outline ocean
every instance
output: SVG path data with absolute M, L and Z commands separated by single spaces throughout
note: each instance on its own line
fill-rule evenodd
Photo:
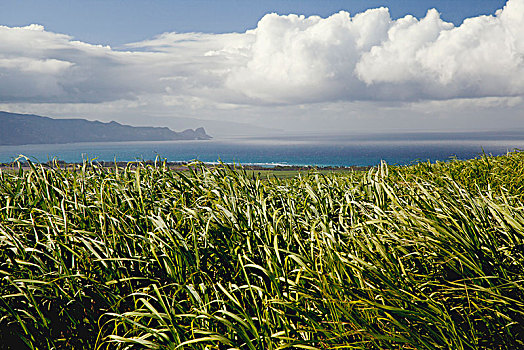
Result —
M 379 164 L 382 159 L 389 164 L 405 165 L 421 161 L 445 161 L 452 158 L 467 159 L 476 157 L 484 153 L 496 155 L 504 154 L 515 149 L 524 149 L 524 133 L 520 132 L 470 132 L 466 133 L 422 133 L 313 135 L 243 138 L 220 138 L 204 141 L 109 142 L 99 143 L 47 144 L 13 146 L 0 146 L 0 163 L 11 162 L 20 155 L 28 156 L 32 161 L 45 162 L 54 158 L 67 162 L 81 162 L 88 159 L 95 159 L 101 161 L 121 161 L 154 160 L 157 156 L 172 162 L 182 162 L 196 159 L 208 163 L 218 162 L 248 164 L 267 166 L 283 165 L 314 166 L 362 166 Z

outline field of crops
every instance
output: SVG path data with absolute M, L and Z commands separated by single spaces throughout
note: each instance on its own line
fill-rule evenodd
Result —
M 196 164 L 193 171 L 175 172 L 161 165 L 106 169 L 85 164 L 73 170 L 32 165 L 29 169 L 0 171 L 0 349 L 448 349 L 524 349 L 524 151 L 505 156 L 404 167 L 389 167 L 384 164 L 369 171 L 326 174 L 311 172 L 292 178 L 265 177 L 229 168 L 206 169 Z

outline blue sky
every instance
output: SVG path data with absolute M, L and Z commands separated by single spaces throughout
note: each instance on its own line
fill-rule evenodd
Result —
M 78 40 L 94 43 L 117 45 L 146 39 L 165 32 L 197 32 L 214 33 L 241 32 L 255 27 L 258 21 L 267 13 L 317 15 L 325 17 L 344 9 L 353 14 L 371 8 L 384 6 L 389 8 L 392 18 L 398 18 L 410 14 L 420 18 L 431 8 L 436 8 L 441 14 L 442 19 L 458 25 L 466 18 L 493 13 L 505 4 L 504 0 L 323 0 L 166 0 L 8 0 L 0 2 L 0 24 L 11 26 L 23 26 L 35 23 L 43 25 L 50 31 L 69 34 Z
M 220 1 L 56 0 L 0 1 L 0 110 L 60 117 L 79 117 L 141 125 L 163 125 L 177 129 L 207 125 L 202 120 L 233 122 L 298 131 L 409 130 L 484 130 L 524 128 L 524 0 L 452 0 L 419 1 L 341 0 Z

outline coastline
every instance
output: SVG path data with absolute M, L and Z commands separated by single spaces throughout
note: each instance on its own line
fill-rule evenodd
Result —
M 197 161 L 181 162 L 168 162 L 148 160 L 149 161 L 132 161 L 128 162 L 120 161 L 113 162 L 105 161 L 97 161 L 81 163 L 77 162 L 54 161 L 37 163 L 32 161 L 31 163 L 49 169 L 55 169 L 57 168 L 74 170 L 80 168 L 86 163 L 88 167 L 100 167 L 106 169 L 117 168 L 124 168 L 128 167 L 135 168 L 139 166 L 162 166 L 164 163 L 170 170 L 177 171 L 188 171 L 192 165 L 198 164 L 210 169 L 230 166 L 239 169 L 251 171 L 278 171 L 280 172 L 291 171 L 295 172 L 300 171 L 309 171 L 313 170 L 328 171 L 366 171 L 374 167 L 373 165 L 361 166 L 357 165 L 351 166 L 326 166 L 308 165 L 302 166 L 298 165 L 268 164 L 258 165 L 260 164 L 213 163 L 209 163 Z M 0 163 L 0 170 L 13 170 L 21 168 L 24 170 L 30 170 L 30 164 L 24 161 L 15 161 L 10 163 Z

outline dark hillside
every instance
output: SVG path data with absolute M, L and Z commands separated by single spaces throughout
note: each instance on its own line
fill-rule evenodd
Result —
M 82 142 L 141 141 L 191 140 L 203 140 L 211 138 L 202 127 L 194 130 L 190 129 L 180 132 L 173 131 L 166 127 L 135 127 L 118 123 L 114 121 L 107 123 L 82 119 L 55 119 L 34 115 L 17 114 L 4 112 L 0 112 L 0 145 L 43 144 Z

